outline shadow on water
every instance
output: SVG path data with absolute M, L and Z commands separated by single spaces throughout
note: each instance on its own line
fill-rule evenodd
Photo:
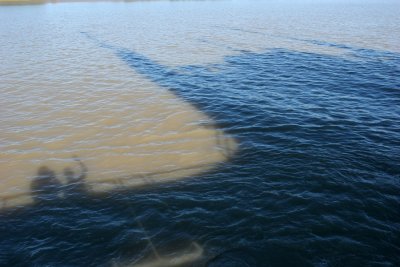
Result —
M 273 106 L 277 106 L 285 111 L 307 111 L 308 107 L 320 108 L 327 115 L 333 115 L 340 106 L 328 106 L 328 98 L 333 97 L 337 98 L 342 108 L 352 108 L 357 102 L 349 97 L 359 97 L 373 108 L 377 106 L 373 94 L 381 95 L 382 104 L 387 105 L 398 104 L 400 92 L 399 69 L 400 57 L 398 53 L 353 47 L 348 45 L 337 44 L 313 40 L 293 39 L 293 41 L 305 42 L 310 44 L 341 49 L 352 57 L 345 56 L 325 55 L 309 52 L 292 51 L 285 49 L 272 49 L 262 53 L 244 52 L 237 55 L 226 57 L 223 63 L 204 65 L 191 65 L 174 68 L 161 64 L 135 51 L 112 45 L 98 39 L 87 33 L 81 33 L 102 48 L 111 50 L 114 54 L 135 71 L 160 86 L 165 88 L 203 112 L 216 121 L 217 128 L 223 129 L 244 141 L 242 135 L 237 135 L 238 132 L 243 133 L 243 129 L 256 128 L 262 131 L 272 125 L 260 110 L 265 110 Z M 293 124 L 308 118 L 297 113 L 290 116 L 279 118 L 281 124 Z M 288 95 L 288 99 L 281 99 L 280 95 Z M 255 136 L 244 137 L 253 141 Z
M 87 175 L 88 170 L 86 166 L 82 161 L 75 157 L 75 161 L 79 164 L 81 171 L 80 175 L 75 174 L 73 170 L 69 167 L 64 168 L 64 175 L 67 183 L 65 191 L 67 196 L 83 196 L 89 193 L 88 192 L 87 186 L 85 182 L 85 179 Z
M 31 192 L 34 203 L 40 203 L 44 202 L 53 201 L 61 197 L 62 190 L 61 189 L 61 182 L 57 178 L 55 172 L 45 166 L 41 166 L 38 171 L 37 176 L 32 180 L 31 187 Z
M 61 175 L 47 166 L 40 166 L 31 181 L 30 192 L 33 202 L 25 206 L 0 209 L 0 247 L 8 248 L 0 250 L 0 266 L 41 266 L 46 265 L 57 266 L 110 266 L 189 266 L 184 262 L 190 262 L 190 266 L 199 266 L 195 262 L 201 260 L 203 249 L 195 242 L 188 238 L 176 240 L 166 243 L 171 246 L 170 250 L 156 248 L 145 228 L 147 220 L 140 217 L 149 215 L 148 210 L 154 209 L 154 205 L 141 204 L 138 208 L 136 202 L 142 201 L 140 196 L 144 196 L 155 191 L 146 185 L 134 189 L 123 187 L 101 193 L 91 191 L 91 185 L 85 181 L 89 171 L 86 165 L 79 158 L 73 157 L 81 169 L 76 173 L 72 167 L 65 167 Z M 120 240 L 120 227 L 122 225 L 132 231 L 125 243 L 124 239 Z M 21 251 L 17 244 L 30 244 Z M 61 244 L 66 244 L 68 248 L 64 251 Z M 161 206 L 164 210 L 168 208 L 165 204 Z M 37 250 L 31 247 L 39 246 Z M 48 255 L 43 259 L 42 254 Z M 20 222 L 16 226 L 15 221 Z
M 57 266 L 61 263 L 71 266 L 102 266 L 133 253 L 143 257 L 149 250 L 146 239 L 133 218 L 140 217 L 150 236 L 156 236 L 164 244 L 171 240 L 179 241 L 195 237 L 217 248 L 209 266 L 358 266 L 395 266 L 400 264 L 398 257 L 400 248 L 394 244 L 393 236 L 399 235 L 398 226 L 399 158 L 400 54 L 358 49 L 348 46 L 305 40 L 316 45 L 334 46 L 352 54 L 341 56 L 327 55 L 283 49 L 274 49 L 259 53 L 247 52 L 225 58 L 224 63 L 201 66 L 194 65 L 175 68 L 164 66 L 137 52 L 108 44 L 86 34 L 89 39 L 101 47 L 108 49 L 136 72 L 174 93 L 209 115 L 224 130 L 240 141 L 241 150 L 227 165 L 198 177 L 213 177 L 205 183 L 174 185 L 113 191 L 101 196 L 91 194 L 85 180 L 88 171 L 82 164 L 80 174 L 68 169 L 59 177 L 47 167 L 40 168 L 32 186 L 35 204 L 16 211 L 3 211 L 0 215 L 1 246 L 0 265 L 11 266 L 23 266 L 27 261 L 37 266 Z M 86 201 L 66 201 L 65 195 L 84 194 Z M 58 188 L 60 177 L 64 177 L 67 183 Z M 238 253 L 235 249 L 240 246 L 246 247 Z
M 57 177 L 55 172 L 46 166 L 41 166 L 38 170 L 36 177 L 33 178 L 31 184 L 31 192 L 32 198 L 35 204 L 40 204 L 47 203 L 61 199 L 65 199 L 81 197 L 88 195 L 87 187 L 85 181 L 87 173 L 87 168 L 83 162 L 77 158 L 75 158 L 81 168 L 81 172 L 78 176 L 70 167 L 66 167 L 63 172 L 65 181 L 66 181 L 64 185 Z

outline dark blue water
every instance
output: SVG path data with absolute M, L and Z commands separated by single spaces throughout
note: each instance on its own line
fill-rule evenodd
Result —
M 314 40 L 302 41 L 346 50 L 341 56 L 293 51 L 286 49 L 273 49 L 258 53 L 243 51 L 238 55 L 226 57 L 221 64 L 168 68 L 137 52 L 92 38 L 98 44 L 137 72 L 197 107 L 215 120 L 218 127 L 235 138 L 239 144 L 239 150 L 233 158 L 209 172 L 190 179 L 156 187 L 113 192 L 103 196 L 87 196 L 81 199 L 30 206 L 20 209 L 2 211 L 0 215 L 0 266 L 110 266 L 113 260 L 139 259 L 150 252 L 143 230 L 136 224 L 138 218 L 157 247 L 174 248 L 196 241 L 205 248 L 206 258 L 193 266 L 400 266 L 400 54 Z

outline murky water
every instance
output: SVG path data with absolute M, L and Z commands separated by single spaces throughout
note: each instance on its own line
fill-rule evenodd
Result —
M 157 260 L 156 253 L 165 261 L 178 258 L 179 251 L 183 251 L 191 266 L 393 266 L 400 265 L 400 190 L 400 108 L 400 4 L 394 1 L 289 1 L 249 2 L 245 1 L 160 2 L 101 3 L 74 3 L 0 7 L 0 175 L 0 236 L 0 266 L 96 266 L 129 265 Z

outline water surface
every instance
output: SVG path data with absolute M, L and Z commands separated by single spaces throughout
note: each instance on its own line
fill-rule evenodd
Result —
M 400 27 L 399 4 L 394 1 L 309 1 L 269 2 L 206 2 L 67 3 L 34 6 L 0 7 L 0 34 L 1 151 L 0 158 L 3 200 L 18 195 L 15 202 L 3 201 L 0 228 L 0 264 L 10 266 L 106 266 L 136 262 L 153 254 L 146 240 L 148 236 L 160 252 L 171 255 L 195 241 L 204 248 L 204 255 L 194 266 L 396 266 L 400 264 L 400 199 L 399 194 L 400 126 Z M 36 201 L 32 183 L 43 165 L 52 170 L 61 184 L 58 196 L 50 201 Z M 85 193 L 71 192 L 63 170 L 70 166 L 75 174 L 85 174 Z

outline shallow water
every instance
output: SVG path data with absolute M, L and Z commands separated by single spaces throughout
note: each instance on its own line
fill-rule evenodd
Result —
M 3 208 L 0 212 L 0 266 L 102 266 L 131 264 L 152 256 L 152 250 L 147 241 L 148 236 L 162 255 L 171 255 L 195 241 L 203 247 L 205 253 L 194 266 L 396 266 L 400 264 L 400 166 L 400 77 L 400 5 L 395 1 L 328 1 L 320 4 L 316 1 L 262 2 L 201 2 L 75 3 L 0 7 L 0 102 L 2 131 L 0 135 L 1 192 Z M 44 165 L 53 171 L 62 184 L 63 193 L 50 201 L 32 202 L 38 194 L 31 190 L 39 168 Z M 69 165 L 75 174 L 84 174 L 86 188 L 84 192 L 71 191 L 62 172 Z M 72 158 L 76 155 L 88 171 Z

